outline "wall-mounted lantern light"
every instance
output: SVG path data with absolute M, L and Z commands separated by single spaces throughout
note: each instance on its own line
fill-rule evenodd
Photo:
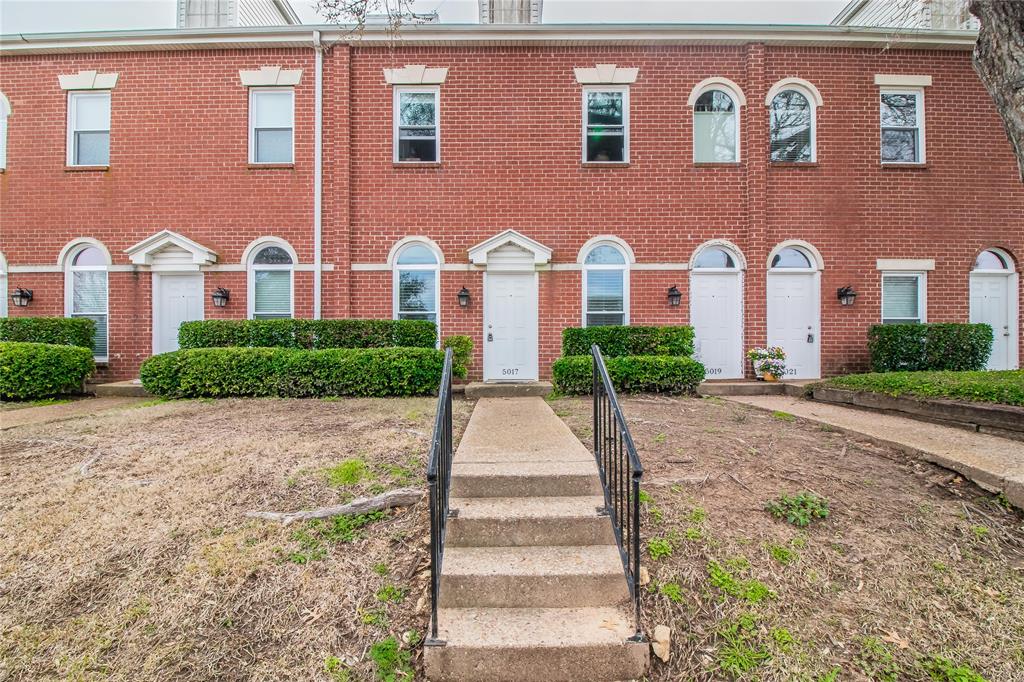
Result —
M 211 293 L 211 297 L 213 302 L 216 307 L 225 307 L 230 298 L 230 294 L 229 290 L 222 287 L 219 287 Z
M 471 298 L 469 290 L 463 286 L 457 294 L 459 305 L 464 308 L 468 306 Z
M 679 307 L 681 300 L 681 293 L 675 285 L 673 285 L 668 289 L 667 293 L 667 297 L 669 305 L 675 307 Z
M 837 289 L 837 298 L 843 306 L 852 306 L 858 294 L 851 286 L 848 286 Z
M 33 298 L 33 292 L 32 290 L 19 287 L 14 290 L 11 294 L 11 299 L 14 305 L 18 307 L 26 307 Z

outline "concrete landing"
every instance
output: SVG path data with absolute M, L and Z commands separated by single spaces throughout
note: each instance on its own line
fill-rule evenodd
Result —
M 552 392 L 553 388 L 551 382 L 538 381 L 536 382 L 513 383 L 505 382 L 494 383 L 488 382 L 471 382 L 465 385 L 465 398 L 475 400 L 483 398 L 544 397 Z
M 512 398 L 480 397 L 453 460 L 450 505 L 454 515 L 449 519 L 438 600 L 438 642 L 428 642 L 423 651 L 428 680 L 491 682 L 604 682 L 643 678 L 649 659 L 648 644 L 631 639 L 636 632 L 624 570 L 609 517 L 604 514 L 604 498 L 594 457 L 540 397 Z
M 141 381 L 137 379 L 99 384 L 90 384 L 88 388 L 98 397 L 153 397 L 150 393 L 143 388 Z
M 737 380 L 735 381 L 705 381 L 699 385 L 697 391 L 699 395 L 724 397 L 737 396 L 786 395 L 796 397 L 801 397 L 807 384 L 813 380 L 799 380 L 780 382 L 770 382 L 751 380 Z
M 990 491 L 1002 491 L 1013 505 L 1024 508 L 1024 443 L 989 435 L 893 415 L 876 413 L 842 406 L 781 396 L 730 397 L 729 399 L 767 410 L 787 412 L 796 416 L 832 426 L 840 430 L 867 437 L 871 440 L 900 450 L 960 473 Z

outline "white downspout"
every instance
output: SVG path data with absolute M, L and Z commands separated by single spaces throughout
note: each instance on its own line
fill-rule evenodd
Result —
M 322 319 L 322 192 L 323 128 L 322 111 L 323 89 L 323 51 L 320 31 L 313 31 L 313 40 L 315 55 L 315 105 L 314 140 L 314 185 L 313 208 L 314 243 L 314 275 L 313 294 L 314 308 L 313 315 L 314 319 Z

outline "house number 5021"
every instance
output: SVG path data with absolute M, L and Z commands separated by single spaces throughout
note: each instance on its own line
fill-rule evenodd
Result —
M 517 375 L 520 369 L 516 368 L 511 368 L 513 369 L 503 369 L 502 372 L 503 375 L 508 376 Z

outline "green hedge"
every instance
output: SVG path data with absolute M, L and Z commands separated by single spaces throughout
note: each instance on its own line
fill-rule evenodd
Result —
M 441 345 L 442 350 L 450 347 L 453 351 L 453 374 L 458 377 L 465 378 L 468 373 L 468 368 L 472 362 L 473 342 L 469 336 L 455 335 L 443 339 Z
M 992 346 L 993 336 L 991 327 L 986 324 L 939 323 L 935 324 L 885 324 L 872 326 L 868 332 L 872 371 L 877 372 L 918 371 L 967 371 L 984 369 Z
M 660 392 L 675 394 L 692 393 L 703 380 L 705 373 L 704 366 L 691 358 L 685 357 L 658 355 L 609 357 L 605 361 L 610 378 L 617 391 L 625 393 Z M 552 366 L 554 388 L 561 394 L 589 394 L 592 389 L 592 359 L 590 355 L 559 358 Z
M 337 319 L 327 320 L 278 319 L 274 320 L 209 320 L 183 323 L 179 330 L 179 347 L 185 349 L 224 347 L 270 347 L 312 349 L 410 347 L 434 348 L 437 340 L 436 326 L 433 322 L 416 320 L 369 320 Z
M 19 318 L 0 318 L 0 341 L 41 343 L 92 348 L 95 331 L 95 324 L 93 320 L 84 318 L 44 317 L 23 317 Z
M 445 354 L 433 348 L 407 348 L 305 350 L 285 348 L 213 348 L 181 350 L 152 357 L 143 363 L 140 372 L 143 387 L 160 397 L 177 398 L 252 396 L 303 397 L 351 396 L 389 397 L 432 394 L 438 390 Z
M 597 343 L 605 357 L 666 355 L 673 356 L 692 356 L 694 349 L 694 329 L 689 326 L 600 326 L 583 328 L 565 328 L 562 334 L 562 355 L 566 357 L 573 356 L 590 355 L 592 344 Z
M 894 396 L 906 395 L 931 398 L 944 398 L 967 401 L 1000 403 L 1010 405 L 1024 406 L 1024 370 L 1005 371 L 935 372 L 895 372 L 860 374 L 837 377 L 815 384 L 821 386 L 882 393 Z
M 95 369 L 91 348 L 67 345 L 19 342 L 0 342 L 0 398 L 7 400 L 30 400 L 81 392 L 83 382 Z

